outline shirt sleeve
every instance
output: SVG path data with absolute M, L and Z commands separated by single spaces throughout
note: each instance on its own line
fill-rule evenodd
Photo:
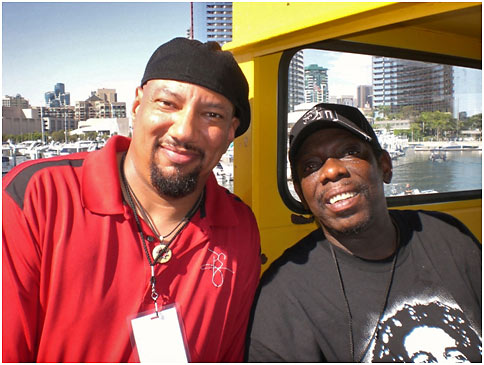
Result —
M 246 361 L 251 362 L 313 362 L 325 361 L 314 334 L 310 320 L 304 312 L 303 308 L 299 305 L 296 298 L 284 288 L 284 274 L 272 277 L 265 274 L 255 299 L 247 339 Z
M 4 191 L 2 195 L 2 209 L 3 213 L 2 226 L 2 348 L 2 362 L 34 362 L 36 358 L 38 335 L 38 329 L 40 325 L 39 315 L 40 309 L 39 303 L 40 261 L 40 249 L 35 236 L 35 232 L 22 210 L 14 199 Z

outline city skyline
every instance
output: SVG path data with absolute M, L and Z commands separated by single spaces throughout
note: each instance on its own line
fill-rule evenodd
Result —
M 91 92 L 100 88 L 116 89 L 120 101 L 125 101 L 130 109 L 135 93 L 135 89 L 139 84 L 149 57 L 159 45 L 175 37 L 185 37 L 190 24 L 190 3 L 7 3 L 3 2 L 2 7 L 2 94 L 13 96 L 19 94 L 28 100 L 32 106 L 45 106 L 44 93 L 57 83 L 63 83 L 71 95 L 71 104 L 89 98 Z
M 110 88 L 117 90 L 119 101 L 125 101 L 129 109 L 134 97 L 136 87 L 141 79 L 147 61 L 155 49 L 163 43 L 175 37 L 185 37 L 190 26 L 190 2 L 174 3 L 167 2 L 159 3 L 12 3 L 2 3 L 2 96 L 19 94 L 28 100 L 32 106 L 45 106 L 44 93 L 50 90 L 55 83 L 63 83 L 71 95 L 71 106 L 77 101 L 83 101 L 90 97 L 91 93 L 99 88 Z M 342 55 L 328 60 L 331 70 L 346 68 L 347 80 L 336 77 L 330 77 L 330 95 L 355 94 L 354 88 L 349 87 L 351 81 L 358 82 L 365 73 L 355 66 L 351 56 Z M 311 54 L 315 51 L 305 50 L 305 65 L 312 63 L 318 57 Z

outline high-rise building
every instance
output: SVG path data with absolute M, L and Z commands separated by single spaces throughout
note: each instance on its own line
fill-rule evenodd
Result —
M 482 113 L 482 71 L 479 69 L 473 69 L 461 67 L 453 67 L 454 85 L 454 111 L 453 118 L 462 119 L 467 116 L 468 117 Z
M 83 121 L 92 118 L 126 118 L 126 102 L 117 102 L 117 94 L 115 89 L 98 89 L 97 92 L 92 91 L 90 97 L 84 101 L 80 101 L 76 102 L 75 111 L 76 120 Z
M 370 85 L 359 85 L 357 88 L 357 105 L 355 105 L 359 108 L 371 108 L 373 107 L 373 103 L 372 86 Z
M 328 79 L 328 69 L 321 67 L 316 64 L 312 64 L 304 68 L 305 100 L 306 103 L 311 103 L 328 102 L 329 98 Z
M 46 105 L 50 107 L 57 107 L 70 105 L 70 93 L 65 92 L 65 85 L 62 83 L 57 83 L 54 87 L 54 91 L 49 91 L 44 94 L 45 98 Z
M 16 107 L 24 109 L 30 108 L 30 105 L 28 100 L 23 97 L 19 94 L 18 93 L 15 97 L 6 95 L 5 96 L 2 100 L 2 106 L 9 107 Z
M 342 95 L 338 97 L 337 98 L 336 103 L 339 104 L 350 106 L 355 106 L 355 102 L 354 97 L 353 95 Z
M 192 2 L 192 14 L 193 34 L 191 34 L 192 38 L 203 42 L 210 41 L 215 41 L 222 45 L 232 40 L 232 2 Z
M 374 102 L 374 107 L 388 106 L 391 113 L 397 113 L 401 111 L 402 107 L 411 107 L 416 112 L 438 111 L 443 112 L 453 112 L 453 71 L 452 66 L 383 57 L 372 57 L 372 75 Z
M 103 88 L 97 90 L 97 96 L 103 100 L 108 102 L 113 103 L 117 102 L 117 94 L 115 89 L 107 89 Z
M 303 51 L 301 50 L 294 55 L 289 65 L 288 76 L 288 111 L 291 112 L 295 110 L 294 107 L 305 102 L 304 83 L 304 60 Z

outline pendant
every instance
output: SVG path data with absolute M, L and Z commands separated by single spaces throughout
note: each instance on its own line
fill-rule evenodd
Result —
M 159 263 L 164 263 L 168 262 L 171 258 L 172 257 L 172 253 L 171 249 L 167 248 L 167 246 L 163 244 L 162 244 L 155 246 L 152 253 L 153 259 L 154 260 Z M 159 253 L 164 250 L 165 250 L 164 254 L 162 254 L 156 261 L 156 259 L 159 254 Z

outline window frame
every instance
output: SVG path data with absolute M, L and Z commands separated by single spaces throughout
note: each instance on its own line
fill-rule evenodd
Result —
M 419 51 L 347 41 L 337 40 L 327 40 L 304 45 L 283 51 L 279 64 L 277 94 L 277 182 L 279 193 L 285 205 L 292 211 L 299 214 L 303 214 L 307 212 L 300 201 L 296 200 L 290 192 L 287 180 L 287 159 L 288 123 L 287 119 L 288 111 L 288 83 L 289 65 L 294 55 L 301 50 L 310 49 L 351 53 L 404 59 L 465 67 L 482 70 L 482 61 L 478 60 Z M 482 199 L 482 189 L 471 190 L 389 197 L 386 198 L 388 207 L 395 207 L 409 205 L 415 205 L 477 199 Z

